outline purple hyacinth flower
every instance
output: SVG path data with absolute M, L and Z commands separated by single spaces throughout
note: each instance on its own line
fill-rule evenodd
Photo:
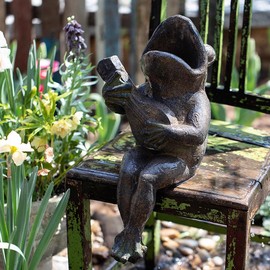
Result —
M 74 53 L 77 57 L 82 53 L 84 52 L 87 47 L 87 46 L 84 39 L 82 35 L 84 32 L 81 27 L 81 26 L 74 18 L 74 16 L 68 18 L 68 22 L 64 28 L 66 40 L 66 43 L 69 51 Z

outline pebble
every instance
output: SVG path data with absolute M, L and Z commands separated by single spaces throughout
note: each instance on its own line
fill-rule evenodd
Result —
M 193 238 L 197 239 L 199 238 L 203 238 L 207 236 L 208 234 L 208 232 L 207 231 L 203 229 L 193 228 L 191 227 L 188 231 L 190 236 Z
M 163 247 L 164 247 L 173 251 L 178 250 L 176 249 L 180 246 L 179 245 L 176 241 L 170 240 L 168 239 L 167 241 L 163 242 Z
M 178 238 L 180 237 L 180 233 L 177 229 L 171 228 L 165 228 L 161 230 L 161 239 L 166 238 L 168 238 L 173 239 Z
M 100 224 L 97 220 L 91 219 L 91 229 L 92 233 L 97 234 L 99 234 L 99 236 L 102 232 Z
M 193 239 L 176 239 L 177 242 L 182 246 L 188 247 L 192 249 L 196 249 L 194 248 L 198 247 L 198 241 L 197 241 Z
M 95 242 L 102 244 L 104 243 L 104 238 L 101 236 L 95 236 L 94 241 L 95 239 Z
M 178 224 L 171 222 L 166 221 L 162 221 L 161 223 L 163 228 L 173 228 L 179 231 L 180 231 L 184 232 L 189 230 L 191 228 L 189 227 L 184 225 Z
M 220 257 L 218 256 L 216 256 L 212 258 L 212 260 L 216 267 L 217 266 L 222 266 L 224 264 L 224 260 Z
M 169 250 L 165 250 L 167 251 L 165 252 L 168 257 L 173 257 L 174 254 L 173 251 Z
M 196 269 L 196 267 L 202 264 L 202 261 L 199 255 L 197 254 L 195 254 L 192 261 L 191 262 L 192 267 Z
M 210 255 L 208 251 L 204 249 L 198 249 L 198 254 L 200 257 L 202 261 L 203 262 L 204 262 L 208 261 L 211 256 Z
M 210 259 L 208 261 L 203 264 L 203 266 L 207 266 L 206 267 L 208 266 L 211 270 L 212 269 L 214 268 L 215 270 L 215 265 L 213 261 Z
M 183 246 L 179 246 L 181 247 L 178 247 L 178 249 L 182 255 L 187 256 L 192 255 L 194 252 L 195 251 L 191 248 Z
M 100 245 L 101 246 L 94 245 L 92 246 L 93 258 L 93 262 L 96 263 L 101 262 L 105 260 L 109 257 L 109 250 L 106 246 Z
M 210 251 L 212 250 L 216 247 L 216 243 L 213 239 L 209 238 L 203 238 L 199 239 L 198 243 L 200 248 L 207 249 L 205 250 Z

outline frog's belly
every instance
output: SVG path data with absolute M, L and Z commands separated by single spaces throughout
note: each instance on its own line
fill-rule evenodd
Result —
M 150 98 L 145 96 L 132 94 L 127 102 L 125 110 L 128 119 L 131 127 L 132 132 L 138 144 L 143 145 L 144 147 L 145 130 L 147 130 L 148 121 L 149 122 L 164 124 L 168 125 L 177 124 L 177 119 L 172 111 L 165 105 Z

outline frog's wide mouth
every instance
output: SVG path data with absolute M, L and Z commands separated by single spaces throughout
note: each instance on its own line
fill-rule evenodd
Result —
M 207 57 L 206 51 L 202 40 L 197 30 L 193 24 L 190 19 L 180 15 L 176 15 L 169 18 L 160 24 L 153 34 L 146 47 L 143 53 L 143 55 L 150 51 L 161 51 L 169 53 L 174 55 L 180 58 L 192 69 L 200 69 L 206 65 Z

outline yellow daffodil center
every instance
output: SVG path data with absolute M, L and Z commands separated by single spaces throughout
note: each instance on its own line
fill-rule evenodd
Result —
M 10 146 L 10 151 L 12 155 L 14 153 L 19 149 L 15 146 Z

